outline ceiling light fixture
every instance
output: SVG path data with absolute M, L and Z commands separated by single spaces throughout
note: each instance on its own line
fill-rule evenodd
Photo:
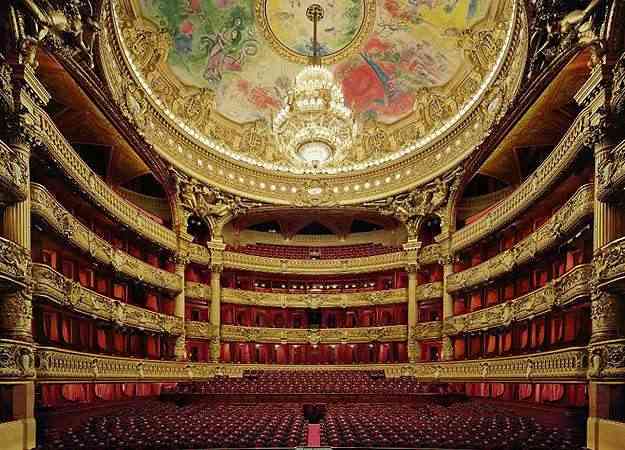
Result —
M 330 70 L 322 66 L 317 38 L 317 24 L 324 16 L 324 10 L 320 4 L 311 4 L 306 11 L 306 16 L 313 24 L 313 53 L 310 64 L 296 76 L 294 87 L 285 98 L 283 106 L 273 118 L 273 131 L 277 142 L 282 150 L 287 152 L 293 161 L 310 168 L 318 168 L 332 161 L 340 161 L 344 156 L 346 151 L 354 142 L 357 132 L 357 126 L 351 110 L 345 106 L 343 93 Z

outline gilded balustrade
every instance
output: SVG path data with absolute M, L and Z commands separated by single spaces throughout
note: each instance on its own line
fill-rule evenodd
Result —
M 478 265 L 451 275 L 447 279 L 447 287 L 448 293 L 471 288 L 486 282 L 509 272 L 516 266 L 527 263 L 532 260 L 539 254 L 555 244 L 567 233 L 573 231 L 580 221 L 593 213 L 594 194 L 592 185 L 584 185 L 546 222 L 538 229 L 510 249 L 499 254 Z
M 594 358 L 602 369 L 598 371 L 589 366 L 588 350 L 581 346 L 527 355 L 466 361 L 422 362 L 411 364 L 292 365 L 231 364 L 193 363 L 178 361 L 147 360 L 90 354 L 48 347 L 29 347 L 14 341 L 2 340 L 0 344 L 0 355 L 3 363 L 0 367 L 0 377 L 7 379 L 35 378 L 39 381 L 132 381 L 137 382 L 160 381 L 205 380 L 218 375 L 234 377 L 241 377 L 244 370 L 279 370 L 294 371 L 335 370 L 384 370 L 387 377 L 408 376 L 427 381 L 453 382 L 458 381 L 511 381 L 528 382 L 577 380 L 582 381 L 594 374 L 602 374 L 607 377 L 616 372 L 622 372 L 625 366 L 622 356 L 625 345 L 625 341 L 621 340 L 607 343 L 604 347 L 597 346 L 596 350 L 605 352 L 606 359 Z
M 191 262 L 201 265 L 208 266 L 211 262 L 211 257 L 210 250 L 206 247 L 202 245 L 196 244 L 190 244 L 189 247 L 189 257 Z
M 70 145 L 45 111 L 38 107 L 33 107 L 32 116 L 34 121 L 33 134 L 42 143 L 42 147 L 48 155 L 79 188 L 86 195 L 98 206 L 123 225 L 127 226 L 134 232 L 166 249 L 173 251 L 177 251 L 177 240 L 175 232 L 159 224 L 153 220 L 144 212 L 118 194 L 95 173 L 89 167 Z
M 27 155 L 23 152 L 14 150 L 0 139 L 0 204 L 7 204 L 25 200 L 27 196 L 28 182 L 28 164 Z
M 179 318 L 151 311 L 147 309 L 125 303 L 110 298 L 93 291 L 66 277 L 48 266 L 35 263 L 33 267 L 33 296 L 45 298 L 52 302 L 75 311 L 95 318 L 112 322 L 119 326 L 125 326 L 174 335 L 180 335 L 183 331 L 183 320 Z
M 443 294 L 443 282 L 435 282 L 417 285 L 416 292 L 416 301 L 429 300 L 431 299 L 442 298 Z
M 534 203 L 551 188 L 573 161 L 584 146 L 586 138 L 591 131 L 591 119 L 594 107 L 590 105 L 580 112 L 565 134 L 542 164 L 514 191 L 484 216 L 452 234 L 451 251 L 455 253 L 490 235 L 511 222 Z
M 0 237 L 0 280 L 5 281 L 16 287 L 22 287 L 28 284 L 31 276 L 31 261 L 30 252 L 24 248 L 13 242 L 4 238 Z
M 226 251 L 223 255 L 225 267 L 243 270 L 273 273 L 318 274 L 347 274 L 352 273 L 375 272 L 403 268 L 405 264 L 404 252 L 397 252 L 367 257 L 325 260 L 285 259 L 264 257 Z
M 508 326 L 513 322 L 528 319 L 550 311 L 554 308 L 561 308 L 584 296 L 590 296 L 590 282 L 592 275 L 592 264 L 579 265 L 559 278 L 536 290 L 513 300 L 466 314 L 453 316 L 446 320 L 443 328 L 444 334 L 451 335 L 503 326 Z
M 440 244 L 432 244 L 421 248 L 418 253 L 418 260 L 419 264 L 424 265 L 438 263 L 442 256 L 442 250 Z
M 419 322 L 413 327 L 412 340 L 417 341 L 432 339 L 437 339 L 442 337 L 443 323 L 442 321 L 429 321 L 427 322 Z
M 152 286 L 174 292 L 180 291 L 181 287 L 180 277 L 173 273 L 157 268 L 113 247 L 110 243 L 101 238 L 69 213 L 43 186 L 36 184 L 31 184 L 31 200 L 32 212 L 43 219 L 66 239 L 98 261 L 111 266 L 113 270 Z
M 401 341 L 407 339 L 407 327 L 403 325 L 397 325 L 378 327 L 339 328 L 317 329 L 273 328 L 250 327 L 227 325 L 221 325 L 221 341 L 265 343 L 294 343 L 325 344 L 382 342 Z M 191 336 L 191 330 L 187 326 L 187 337 L 205 338 L 202 336 Z

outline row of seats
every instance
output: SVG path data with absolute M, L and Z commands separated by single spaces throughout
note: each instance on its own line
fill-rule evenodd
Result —
M 306 427 L 301 405 L 285 403 L 281 404 L 227 404 L 196 402 L 183 406 L 156 400 L 148 400 L 129 406 L 120 407 L 110 414 L 90 417 L 78 427 L 45 429 L 38 450 L 80 449 L 125 450 L 158 450 L 212 448 L 291 447 L 306 445 Z
M 293 259 L 338 259 L 364 257 L 396 252 L 401 250 L 401 247 L 392 246 L 388 246 L 378 243 L 372 243 L 338 246 L 317 247 L 301 246 L 292 246 L 269 244 L 258 243 L 239 246 L 227 246 L 226 250 L 246 254 L 276 258 Z
M 390 447 L 503 450 L 571 450 L 583 448 L 584 438 L 579 430 L 542 425 L 534 418 L 517 415 L 512 408 L 476 401 L 456 403 L 448 407 L 434 404 L 404 405 L 398 404 L 354 404 L 332 405 L 328 408 L 327 415 L 321 423 L 321 445 L 336 447 Z
M 188 393 L 211 394 L 216 393 L 239 394 L 294 394 L 303 393 L 326 394 L 330 393 L 351 394 L 410 394 L 415 393 L 438 392 L 443 389 L 442 385 L 420 383 L 413 378 L 404 377 L 396 378 L 385 378 L 383 371 L 316 371 L 312 372 L 280 371 L 246 371 L 242 378 L 216 377 L 207 382 L 179 383 L 175 390 L 180 393 Z

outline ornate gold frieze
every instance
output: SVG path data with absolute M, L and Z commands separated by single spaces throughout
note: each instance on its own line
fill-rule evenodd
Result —
M 588 373 L 589 377 L 604 380 L 615 379 L 622 380 L 625 376 L 625 339 L 617 339 L 589 345 L 589 369 Z
M 509 302 L 503 303 L 467 314 L 453 316 L 444 321 L 444 334 L 451 335 L 503 326 L 508 326 L 513 322 L 528 319 L 548 312 L 555 308 L 561 308 L 583 296 L 590 297 L 590 282 L 592 274 L 592 265 L 586 264 L 577 267 L 543 287 Z
M 322 344 L 386 342 L 407 340 L 407 327 L 403 325 L 397 325 L 381 327 L 371 327 L 315 329 L 275 328 L 248 327 L 228 325 L 221 325 L 221 340 L 237 342 L 296 343 Z M 200 338 L 203 336 L 190 336 L 187 328 L 187 336 Z
M 621 279 L 625 274 L 625 238 L 621 238 L 609 243 L 596 251 L 593 260 L 596 282 L 603 285 L 608 284 L 613 281 Z
M 443 282 L 431 282 L 433 283 L 422 284 L 417 286 L 416 291 L 416 301 L 429 300 L 429 299 L 442 298 L 443 294 Z
M 436 339 L 442 337 L 443 321 L 429 321 L 427 322 L 420 322 L 415 325 L 412 329 L 411 337 L 413 341 L 417 341 L 431 339 Z
M 453 292 L 470 288 L 489 281 L 511 271 L 517 266 L 527 263 L 535 258 L 539 253 L 544 251 L 559 241 L 567 233 L 573 231 L 580 221 L 593 213 L 594 201 L 593 185 L 584 185 L 546 222 L 538 229 L 510 249 L 499 254 L 478 265 L 451 275 L 447 279 L 447 292 Z
M 411 364 L 291 365 L 232 364 L 197 363 L 134 359 L 82 353 L 40 346 L 37 350 L 36 379 L 43 381 L 73 381 L 86 380 L 109 381 L 172 381 L 209 379 L 217 375 L 241 378 L 244 370 L 291 371 L 342 370 L 383 370 L 387 377 L 407 376 L 430 381 L 488 381 L 492 382 L 503 381 L 535 382 L 544 381 L 585 380 L 588 372 L 588 353 L 586 348 L 575 347 L 536 354 L 469 361 L 422 362 Z M 622 366 L 622 352 L 620 360 L 614 346 L 606 374 L 615 366 Z M 15 367 L 14 359 L 10 359 L 11 372 L 6 377 L 19 377 L 19 369 Z M 13 346 L 13 342 L 0 341 L 0 349 Z
M 417 257 L 419 265 L 427 265 L 431 264 L 438 263 L 441 258 L 442 254 L 442 249 L 440 244 L 432 244 L 427 246 L 420 248 Z
M 41 144 L 40 146 L 68 177 L 80 187 L 81 191 L 85 193 L 92 201 L 120 223 L 128 227 L 134 232 L 166 249 L 173 251 L 177 251 L 177 239 L 174 231 L 163 226 L 151 219 L 140 209 L 120 196 L 110 187 L 94 172 L 88 166 L 70 145 L 45 111 L 35 106 L 32 111 L 35 123 L 33 127 L 36 137 Z
M 226 251 L 223 255 L 225 267 L 237 269 L 271 273 L 320 274 L 356 273 L 373 272 L 402 268 L 405 264 L 404 252 L 398 252 L 366 257 L 344 259 L 324 260 L 286 259 L 271 258 Z
M 157 268 L 138 259 L 114 247 L 108 242 L 90 230 L 74 217 L 59 203 L 52 196 L 43 186 L 36 184 L 31 184 L 31 205 L 33 213 L 39 216 L 66 239 L 98 261 L 111 266 L 114 271 L 144 283 L 173 292 L 181 291 L 181 279 L 179 275 Z
M 31 257 L 29 251 L 15 243 L 4 238 L 0 237 L 0 279 L 15 285 L 15 287 L 22 287 L 28 285 L 31 279 Z
M 23 379 L 24 378 L 32 378 L 36 376 L 35 367 L 35 356 L 34 347 L 21 341 L 2 339 L 0 342 L 0 379 L 7 378 Z
M 562 173 L 571 164 L 585 144 L 588 136 L 592 129 L 591 118 L 593 108 L 589 106 L 578 114 L 574 121 L 560 141 L 541 165 L 513 192 L 500 203 L 478 220 L 466 226 L 452 234 L 451 250 L 455 253 L 464 248 L 497 231 L 512 221 L 531 206 L 559 180 Z
M 182 319 L 175 317 L 151 311 L 147 309 L 121 302 L 102 295 L 84 287 L 78 283 L 65 277 L 48 266 L 40 264 L 33 264 L 33 297 L 43 297 L 57 304 L 83 314 L 96 318 L 112 322 L 119 326 L 133 327 L 173 335 L 180 335 L 183 331 Z
M 0 139 L 0 205 L 23 201 L 27 195 L 28 183 L 29 179 L 28 174 L 28 155 L 24 152 L 14 150 Z
M 189 257 L 191 262 L 202 265 L 206 266 L 210 265 L 211 259 L 211 253 L 209 249 L 205 246 L 197 244 L 189 244 Z
M 189 298 L 204 299 L 210 301 L 211 297 L 211 290 L 210 285 L 198 282 L 185 281 L 185 298 Z

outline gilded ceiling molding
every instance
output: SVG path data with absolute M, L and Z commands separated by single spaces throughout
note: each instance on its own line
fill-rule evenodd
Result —
M 0 344 L 0 355 L 8 354 L 7 363 L 0 370 L 0 375 L 7 379 L 19 379 L 32 376 L 36 372 L 36 381 L 136 381 L 141 382 L 158 381 L 206 380 L 216 376 L 241 377 L 245 370 L 283 371 L 354 370 L 384 370 L 387 377 L 407 376 L 427 381 L 453 382 L 460 381 L 486 381 L 491 382 L 510 381 L 527 382 L 585 380 L 590 372 L 588 362 L 588 351 L 583 347 L 575 347 L 528 355 L 464 361 L 422 362 L 410 364 L 293 365 L 229 364 L 197 363 L 135 359 L 83 353 L 48 347 L 35 347 L 36 360 L 35 371 L 31 370 L 33 350 L 12 341 L 2 340 Z M 624 347 L 623 340 L 609 343 L 598 351 L 605 352 L 600 356 L 604 376 L 623 371 L 622 351 Z M 24 364 L 20 360 L 26 362 L 27 369 L 23 370 Z
M 48 266 L 40 264 L 33 264 L 33 296 L 45 298 L 56 304 L 91 317 L 111 322 L 120 327 L 131 327 L 175 336 L 183 333 L 183 322 L 181 318 L 167 315 L 129 304 L 107 297 L 82 286 L 78 283 L 65 277 Z
M 223 263 L 225 267 L 233 269 L 271 273 L 313 274 L 317 275 L 326 274 L 378 272 L 393 269 L 399 269 L 404 267 L 406 263 L 404 251 L 366 257 L 325 260 L 284 259 L 263 257 L 235 252 L 225 251 L 223 255 Z
M 45 111 L 37 107 L 32 110 L 34 123 L 32 128 L 38 143 L 37 148 L 46 152 L 50 158 L 78 187 L 94 204 L 101 208 L 119 223 L 126 226 L 139 235 L 167 250 L 175 252 L 178 247 L 176 233 L 151 219 L 137 207 L 120 196 L 97 175 L 89 167 L 74 150 Z
M 210 114 L 206 139 L 184 120 L 180 121 L 172 105 L 166 114 L 156 111 L 165 107 L 170 99 L 188 99 L 202 91 L 182 88 L 156 70 L 147 74 L 139 66 L 158 67 L 164 57 L 157 32 L 145 32 L 133 40 L 123 34 L 145 29 L 135 24 L 136 14 L 126 10 L 126 5 L 106 2 L 102 10 L 100 52 L 105 75 L 114 99 L 148 141 L 179 170 L 195 174 L 204 182 L 220 190 L 241 193 L 247 197 L 274 204 L 357 204 L 386 196 L 404 189 L 411 189 L 449 170 L 467 156 L 467 150 L 479 145 L 494 122 L 502 116 L 516 92 L 523 69 L 527 41 L 525 9 L 517 0 L 507 2 L 500 12 L 510 19 L 499 22 L 511 25 L 504 33 L 506 38 L 494 36 L 503 30 L 490 30 L 496 34 L 481 42 L 505 42 L 506 52 L 497 59 L 497 68 L 489 73 L 490 88 L 481 91 L 480 104 L 469 108 L 465 104 L 466 118 L 458 121 L 458 126 L 445 129 L 445 136 L 429 136 L 436 139 L 422 146 L 409 144 L 421 132 L 412 125 L 386 133 L 391 141 L 413 149 L 404 157 L 384 162 L 379 168 L 368 168 L 359 172 L 338 172 L 329 185 L 325 178 L 302 175 L 297 177 L 264 169 L 253 163 L 254 159 L 238 152 L 252 142 L 259 151 L 268 150 L 266 130 L 247 123 L 241 133 L 233 131 L 233 124 L 217 118 L 218 114 Z M 462 47 L 476 39 L 471 33 L 457 36 L 457 43 L 470 60 L 471 76 L 465 81 L 473 82 L 481 76 L 475 65 L 485 60 L 481 52 L 488 52 L 488 46 L 479 49 Z M 450 97 L 419 95 L 426 105 L 416 105 L 416 116 L 438 120 L 439 106 Z M 459 95 L 468 90 L 466 86 L 458 85 L 456 91 Z M 132 46 L 138 46 L 147 50 L 133 53 Z M 509 39 L 514 34 L 521 38 Z M 206 105 L 201 111 L 211 110 Z
M 593 214 L 594 208 L 594 198 L 593 185 L 588 184 L 580 187 L 572 197 L 551 217 L 539 228 L 511 248 L 475 266 L 459 272 L 451 274 L 447 279 L 447 291 L 451 293 L 461 290 L 467 290 L 486 282 L 491 281 L 511 271 L 516 267 L 534 260 L 538 255 L 558 242 L 569 233 L 573 231 L 580 221 Z
M 591 117 L 594 109 L 589 105 L 578 114 L 574 121 L 560 141 L 541 165 L 513 192 L 505 199 L 486 214 L 474 222 L 451 234 L 451 251 L 455 253 L 475 243 L 502 228 L 513 221 L 529 208 L 557 182 L 583 148 L 588 145 L 588 137 L 592 130 Z
M 442 233 L 447 234 L 449 225 L 446 210 L 449 206 L 448 201 L 450 197 L 457 189 L 463 174 L 463 167 L 459 167 L 425 185 L 408 192 L 402 193 L 376 201 L 364 203 L 365 207 L 373 208 L 381 214 L 395 217 L 400 222 L 404 224 L 408 233 L 408 240 L 414 240 L 418 238 L 419 230 L 422 220 L 433 215 L 438 216 L 441 220 Z
M 514 322 L 530 319 L 556 309 L 562 308 L 578 300 L 582 297 L 590 297 L 591 291 L 590 284 L 593 270 L 591 264 L 578 266 L 561 277 L 552 281 L 545 286 L 516 299 L 466 314 L 453 316 L 445 320 L 443 328 L 445 335 L 453 335 L 505 326 L 509 326 Z
M 0 280 L 16 289 L 22 288 L 28 286 L 32 280 L 31 275 L 31 271 L 32 267 L 30 251 L 7 239 L 0 237 Z
M 144 262 L 114 247 L 107 241 L 101 238 L 69 213 L 43 186 L 32 183 L 31 188 L 31 207 L 33 213 L 41 218 L 64 238 L 76 246 L 96 260 L 109 266 L 116 272 L 143 283 L 172 292 L 179 292 L 181 288 L 181 280 L 180 276 Z
M 403 325 L 397 325 L 378 327 L 339 328 L 317 329 L 275 328 L 250 327 L 227 325 L 221 325 L 221 342 L 229 342 L 278 343 L 319 344 L 360 343 L 405 341 L 407 337 L 407 327 Z M 206 338 L 206 336 L 200 336 L 191 335 L 187 326 L 187 336 L 194 338 Z

